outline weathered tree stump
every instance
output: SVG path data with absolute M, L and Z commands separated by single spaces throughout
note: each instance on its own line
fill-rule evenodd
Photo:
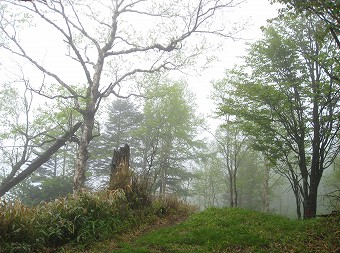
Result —
M 112 160 L 110 166 L 110 175 L 109 188 L 110 190 L 121 189 L 125 189 L 130 183 L 132 174 L 129 167 L 130 152 L 130 148 L 128 144 L 125 144 L 124 146 L 117 149 L 114 149 L 113 154 Z

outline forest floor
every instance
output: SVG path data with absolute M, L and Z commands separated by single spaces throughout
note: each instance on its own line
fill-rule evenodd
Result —
M 175 253 L 218 252 L 325 252 L 340 252 L 340 216 L 313 219 L 301 221 L 289 219 L 281 216 L 261 213 L 242 209 L 219 208 L 210 208 L 205 211 L 194 214 L 189 217 L 178 216 L 174 215 L 160 219 L 154 223 L 120 235 L 111 240 L 95 243 L 87 251 L 77 251 L 77 252 L 96 253 L 153 253 L 160 252 L 164 253 L 171 252 Z M 75 248 L 71 249 L 64 249 L 63 252 L 76 252 Z

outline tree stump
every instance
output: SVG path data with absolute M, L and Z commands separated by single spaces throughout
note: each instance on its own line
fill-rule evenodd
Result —
M 130 152 L 130 148 L 128 144 L 125 144 L 124 146 L 117 149 L 114 149 L 113 154 L 112 160 L 110 166 L 110 173 L 109 190 L 121 189 L 125 189 L 130 183 L 132 174 L 129 167 Z

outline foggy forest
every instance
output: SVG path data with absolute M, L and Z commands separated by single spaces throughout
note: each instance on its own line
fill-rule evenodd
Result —
M 11 252 L 338 252 L 340 224 L 340 56 L 340 2 L 336 0 L 167 0 L 0 0 L 0 253 Z

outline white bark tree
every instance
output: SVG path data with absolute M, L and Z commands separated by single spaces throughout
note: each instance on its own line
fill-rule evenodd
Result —
M 222 24 L 216 24 L 216 17 L 221 18 L 223 10 L 235 6 L 237 0 L 206 0 L 184 1 L 174 0 L 170 1 L 148 0 L 103 0 L 99 1 L 59 0 L 46 0 L 26 1 L 2 0 L 0 8 L 0 31 L 6 39 L 6 43 L 2 43 L 3 48 L 15 55 L 24 58 L 37 69 L 43 73 L 42 82 L 31 89 L 43 96 L 50 98 L 62 97 L 73 100 L 75 109 L 82 115 L 83 120 L 82 131 L 78 148 L 74 179 L 74 194 L 78 193 L 84 188 L 86 163 L 89 157 L 88 146 L 92 139 L 96 123 L 95 116 L 101 103 L 102 99 L 110 95 L 122 96 L 120 89 L 125 87 L 139 74 L 178 69 L 193 63 L 194 58 L 203 50 L 206 44 L 205 35 L 231 36 Z M 79 79 L 82 86 L 73 85 L 57 68 L 46 63 L 34 55 L 24 41 L 25 32 L 20 31 L 23 18 L 35 24 L 49 26 L 49 32 L 60 34 L 57 38 L 63 41 L 67 56 L 76 62 L 76 66 L 81 68 Z M 52 81 L 59 88 L 50 91 Z M 47 47 L 53 49 L 61 44 L 51 45 Z M 191 46 L 187 43 L 189 38 L 193 38 Z M 51 36 L 45 33 L 40 36 Z M 60 90 L 64 91 L 62 96 Z

